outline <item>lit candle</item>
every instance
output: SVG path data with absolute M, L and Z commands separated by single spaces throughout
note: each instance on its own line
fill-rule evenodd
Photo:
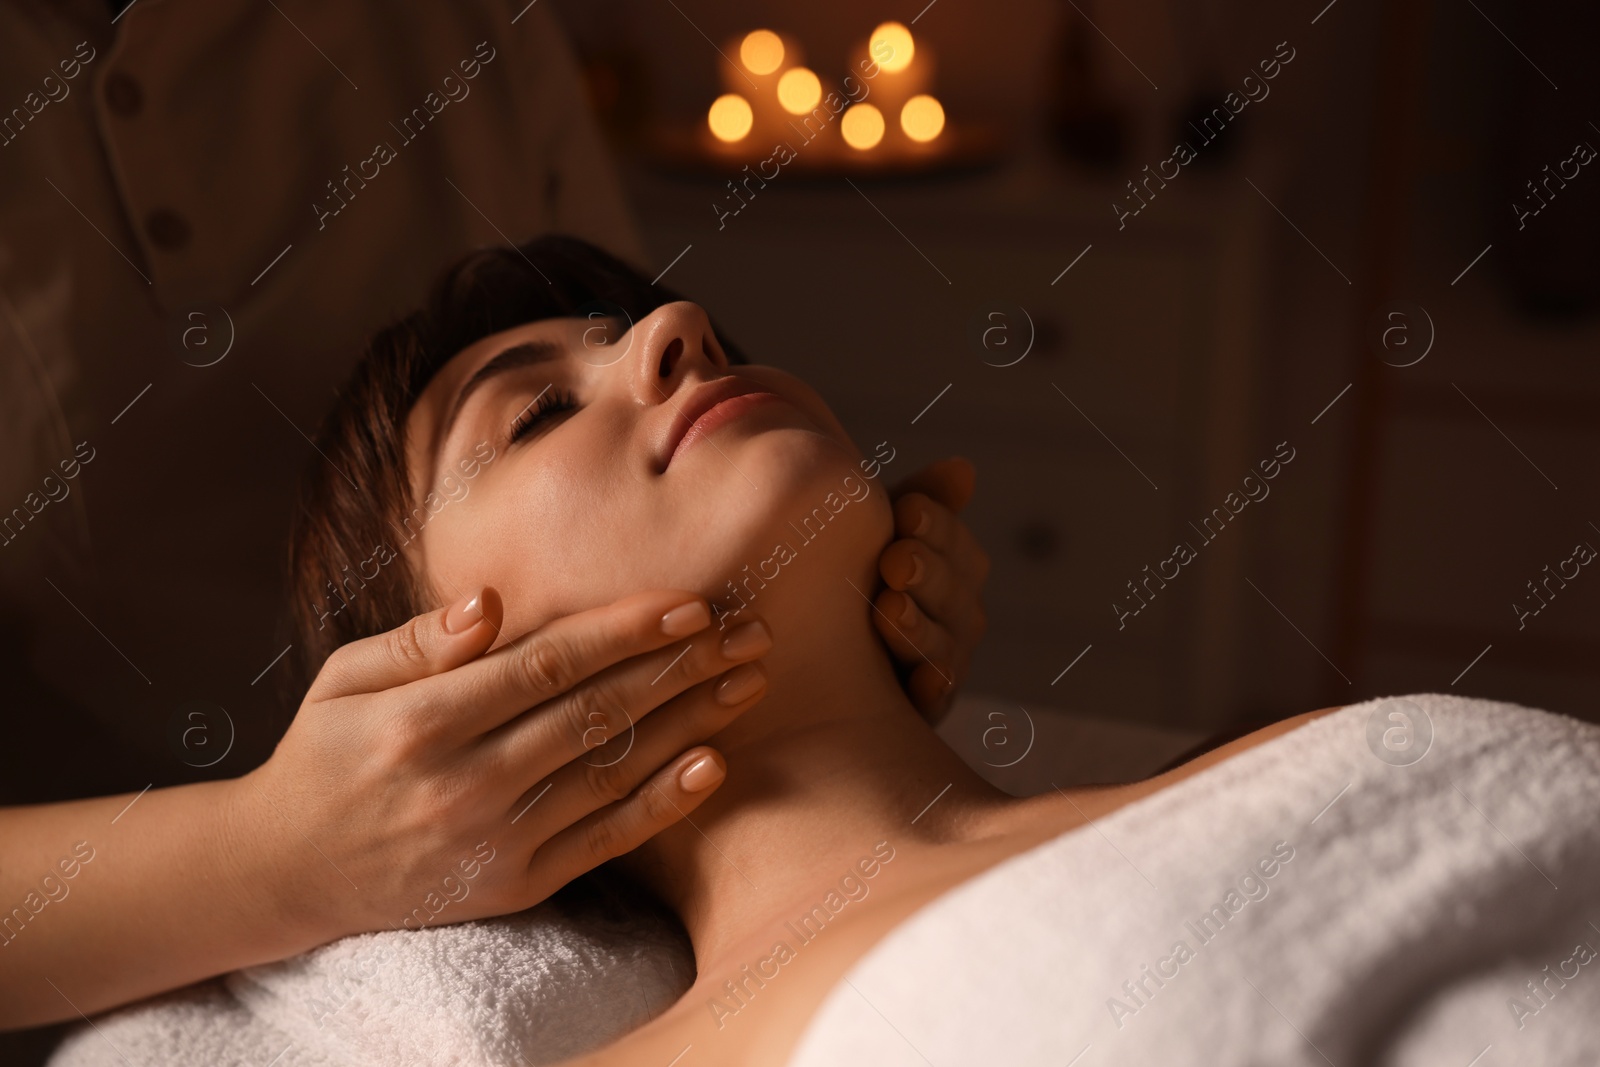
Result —
M 779 101 L 804 96 L 806 70 L 802 67 L 803 51 L 794 39 L 769 29 L 754 29 L 723 48 L 731 63 L 719 65 L 724 93 L 742 97 L 750 108 L 750 121 L 745 133 L 734 142 L 723 139 L 723 144 L 738 144 L 737 154 L 764 153 L 779 139 L 792 111 Z
M 906 101 L 900 112 L 900 125 L 902 130 L 912 141 L 923 144 L 933 141 L 943 130 L 945 123 L 944 110 L 938 100 L 929 94 L 919 94 Z
M 771 30 L 759 29 L 749 33 L 743 38 L 739 49 L 740 61 L 749 73 L 760 76 L 769 75 L 778 70 L 783 63 L 786 50 L 782 38 Z
M 862 102 L 852 106 L 843 113 L 840 126 L 841 135 L 848 146 L 859 151 L 867 151 L 877 146 L 883 138 L 885 130 L 885 121 L 879 109 L 871 104 Z
M 738 94 L 729 92 L 717 98 L 710 107 L 708 114 L 708 125 L 712 134 L 721 142 L 732 144 L 743 140 L 749 133 L 753 124 L 753 111 L 748 101 Z
M 947 125 L 943 105 L 924 89 L 932 82 L 933 54 L 901 22 L 880 23 L 853 53 L 844 92 L 855 101 L 832 121 L 824 109 L 824 86 L 816 73 L 804 65 L 798 42 L 773 30 L 756 29 L 726 43 L 723 51 L 730 61 L 719 70 L 725 91 L 708 108 L 703 143 L 727 158 L 755 157 L 773 143 L 784 141 L 797 131 L 796 120 L 804 124 L 806 142 L 824 135 L 837 147 L 824 146 L 824 157 L 841 151 L 847 156 L 874 158 L 930 154 Z
M 880 24 L 872 33 L 869 39 L 869 52 L 885 71 L 892 73 L 902 72 L 910 66 L 915 56 L 916 46 L 909 29 L 898 22 L 891 21 Z
M 791 115 L 803 115 L 811 113 L 822 99 L 821 80 L 808 68 L 796 66 L 785 71 L 778 81 L 777 94 L 781 106 Z
M 873 29 L 865 45 L 857 49 L 852 58 L 852 70 L 867 87 L 870 100 L 882 117 L 888 117 L 886 134 L 879 134 L 866 146 L 846 141 L 863 150 L 878 145 L 879 152 L 927 151 L 922 147 L 939 136 L 944 124 L 943 109 L 925 90 L 930 84 L 934 68 L 933 56 L 926 44 L 915 40 L 910 30 L 900 22 L 885 22 Z M 908 114 L 906 110 L 913 100 L 917 101 Z

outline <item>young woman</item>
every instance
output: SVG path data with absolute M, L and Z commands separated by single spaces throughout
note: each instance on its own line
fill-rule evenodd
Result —
M 532 611 L 579 603 L 584 609 L 545 627 L 533 661 L 476 660 L 502 624 L 493 590 L 417 620 L 409 607 L 457 597 L 440 573 L 422 593 L 416 564 L 464 511 L 511 486 L 504 473 L 522 449 L 499 433 L 474 437 L 446 462 L 424 469 L 399 451 L 412 402 L 445 359 L 422 358 L 418 335 L 401 328 L 369 363 L 338 425 L 351 436 L 312 458 L 333 480 L 307 507 L 345 541 L 318 540 L 317 523 L 305 524 L 300 556 L 320 555 L 323 568 L 300 571 L 309 685 L 290 734 L 265 763 L 247 776 L 50 804 L 0 808 L 0 1031 L 76 1019 L 247 966 L 281 960 L 354 933 L 518 912 L 694 810 L 717 782 L 701 742 L 762 698 L 759 629 L 718 645 L 708 634 L 667 672 L 652 653 L 711 626 L 705 601 L 690 592 L 634 594 L 603 605 L 588 594 L 601 588 L 638 593 L 622 557 L 644 555 L 647 539 L 612 525 L 609 545 L 589 536 L 594 583 L 571 570 L 540 577 L 545 599 L 510 603 L 504 625 L 526 629 Z M 972 488 L 971 465 L 949 460 L 920 472 L 894 470 L 903 533 L 880 560 L 894 589 L 877 593 L 877 624 L 891 636 L 909 700 L 936 718 L 980 633 L 983 554 L 956 515 Z M 588 246 L 555 240 L 538 253 L 552 274 L 595 283 L 548 287 L 530 261 L 508 251 L 480 260 L 471 297 L 441 296 L 461 309 L 426 351 L 452 355 L 505 318 L 505 326 L 558 315 L 575 328 L 571 351 L 614 377 L 633 365 L 604 343 L 620 324 L 581 308 L 620 267 Z M 500 848 L 492 868 L 499 885 L 435 920 L 452 890 L 438 891 L 440 875 L 478 862 L 478 844 L 509 827 L 522 838 L 523 850 Z M 625 760 L 587 755 L 617 711 L 611 696 L 649 726 Z M 511 377 L 475 383 L 471 410 L 538 368 L 526 349 L 496 365 Z M 520 797 L 530 782 L 560 782 L 536 808 Z M 224 628 L 240 607 L 225 600 L 204 609 Z M 620 295 L 640 315 L 661 302 Z M 581 711 L 571 735 L 547 725 Z M 426 479 L 414 494 L 402 481 L 408 471 Z
M 875 619 L 879 553 L 895 534 L 895 517 L 877 475 L 891 442 L 864 454 L 808 386 L 776 368 L 737 362 L 701 308 L 654 289 L 625 266 L 574 242 L 548 241 L 472 259 L 448 274 L 431 308 L 378 338 L 323 434 L 293 551 L 305 637 L 329 647 L 384 630 L 420 611 L 475 617 L 418 654 L 471 664 L 441 684 L 418 683 L 391 745 L 452 751 L 450 738 L 475 731 L 508 768 L 541 736 L 562 736 L 589 759 L 553 774 L 529 772 L 497 805 L 508 814 L 493 826 L 468 820 L 483 783 L 464 773 L 449 792 L 464 818 L 428 827 L 442 852 L 480 842 L 537 859 L 574 851 L 622 852 L 614 835 L 592 816 L 549 838 L 532 812 L 566 825 L 598 780 L 606 794 L 675 805 L 678 792 L 722 783 L 688 819 L 621 856 L 617 864 L 677 910 L 693 942 L 699 978 L 680 1004 L 592 1058 L 595 1064 L 669 1063 L 692 1043 L 699 1063 L 781 1063 L 824 994 L 871 945 L 919 906 L 986 868 L 1301 722 L 1293 718 L 1145 783 L 1013 799 L 988 786 L 941 743 L 902 692 Z M 834 917 L 827 936 L 790 961 L 733 1027 L 707 1006 L 790 935 L 786 925 L 839 883 L 841 873 L 872 880 L 872 891 Z M 637 664 L 607 668 L 615 654 L 602 643 L 569 644 L 559 621 L 631 595 L 640 610 L 618 630 L 687 618 L 680 635 Z M 384 554 L 389 577 L 330 617 L 324 594 L 354 560 L 370 559 L 448 474 L 473 470 L 470 490 L 440 507 L 406 549 Z M 641 718 L 640 689 L 662 684 L 690 699 L 716 685 L 728 699 L 694 704 L 711 740 L 672 766 L 673 780 L 645 777 L 665 757 L 657 714 Z M 448 687 L 476 687 L 509 671 L 525 679 L 528 701 L 485 701 L 462 723 L 434 713 Z M 484 869 L 490 893 L 518 894 L 533 868 L 509 863 Z M 340 727 L 329 717 L 296 721 L 283 746 L 311 746 Z M 745 663 L 719 683 L 699 680 L 730 657 Z M 591 318 L 585 307 L 599 300 L 615 319 Z

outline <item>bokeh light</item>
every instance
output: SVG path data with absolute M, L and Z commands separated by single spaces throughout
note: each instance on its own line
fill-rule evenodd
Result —
M 901 127 L 908 137 L 917 142 L 928 142 L 937 137 L 945 126 L 945 115 L 942 106 L 932 95 L 919 94 L 906 101 L 900 113 Z
M 759 75 L 770 74 L 780 67 L 784 59 L 785 49 L 781 38 L 771 30 L 759 29 L 746 35 L 740 46 L 740 58 L 745 67 L 752 73 Z
M 869 54 L 884 70 L 893 73 L 903 70 L 911 63 L 915 49 L 914 41 L 908 28 L 901 23 L 891 21 L 879 25 L 873 32 L 869 40 Z
M 717 98 L 709 108 L 708 121 L 712 134 L 723 142 L 736 142 L 748 134 L 753 124 L 753 113 L 750 104 L 741 95 L 730 93 Z
M 860 150 L 870 149 L 878 144 L 884 135 L 885 123 L 881 111 L 871 104 L 859 103 L 849 108 L 844 114 L 841 120 L 841 133 L 845 141 L 850 147 Z
M 777 88 L 778 99 L 785 110 L 794 115 L 801 115 L 812 111 L 820 102 L 822 93 L 820 80 L 815 73 L 804 67 L 793 67 L 780 77 Z

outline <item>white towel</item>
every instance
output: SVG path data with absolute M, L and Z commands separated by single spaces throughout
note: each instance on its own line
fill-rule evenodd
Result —
M 1441 695 L 1368 701 L 1323 718 L 1001 864 L 925 907 L 878 944 L 827 997 L 790 1060 L 790 1067 L 1140 1064 L 1498 1067 L 1515 1063 L 1594 1065 L 1600 1051 L 1600 727 L 1509 705 Z
M 606 1043 L 657 1015 L 679 998 L 695 978 L 693 954 L 682 928 L 636 899 L 603 893 L 582 880 L 538 907 L 511 917 L 414 931 L 383 932 L 347 938 L 293 959 L 240 972 L 106 1015 L 74 1031 L 50 1061 L 51 1067 L 228 1067 L 368 1067 L 420 1064 L 472 1067 L 534 1067 L 563 1060 Z

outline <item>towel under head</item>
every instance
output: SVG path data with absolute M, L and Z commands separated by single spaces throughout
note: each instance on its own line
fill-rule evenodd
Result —
M 641 1025 L 674 1003 L 693 982 L 696 964 L 683 927 L 658 905 L 614 880 L 588 876 L 528 912 L 496 919 L 410 931 L 382 932 L 347 938 L 286 961 L 255 967 L 108 1014 L 71 1035 L 50 1061 L 50 1067 L 125 1067 L 130 1064 L 175 1067 L 245 1064 L 262 1067 L 393 1067 L 398 1064 L 516 1067 L 555 1063 L 596 1047 Z

